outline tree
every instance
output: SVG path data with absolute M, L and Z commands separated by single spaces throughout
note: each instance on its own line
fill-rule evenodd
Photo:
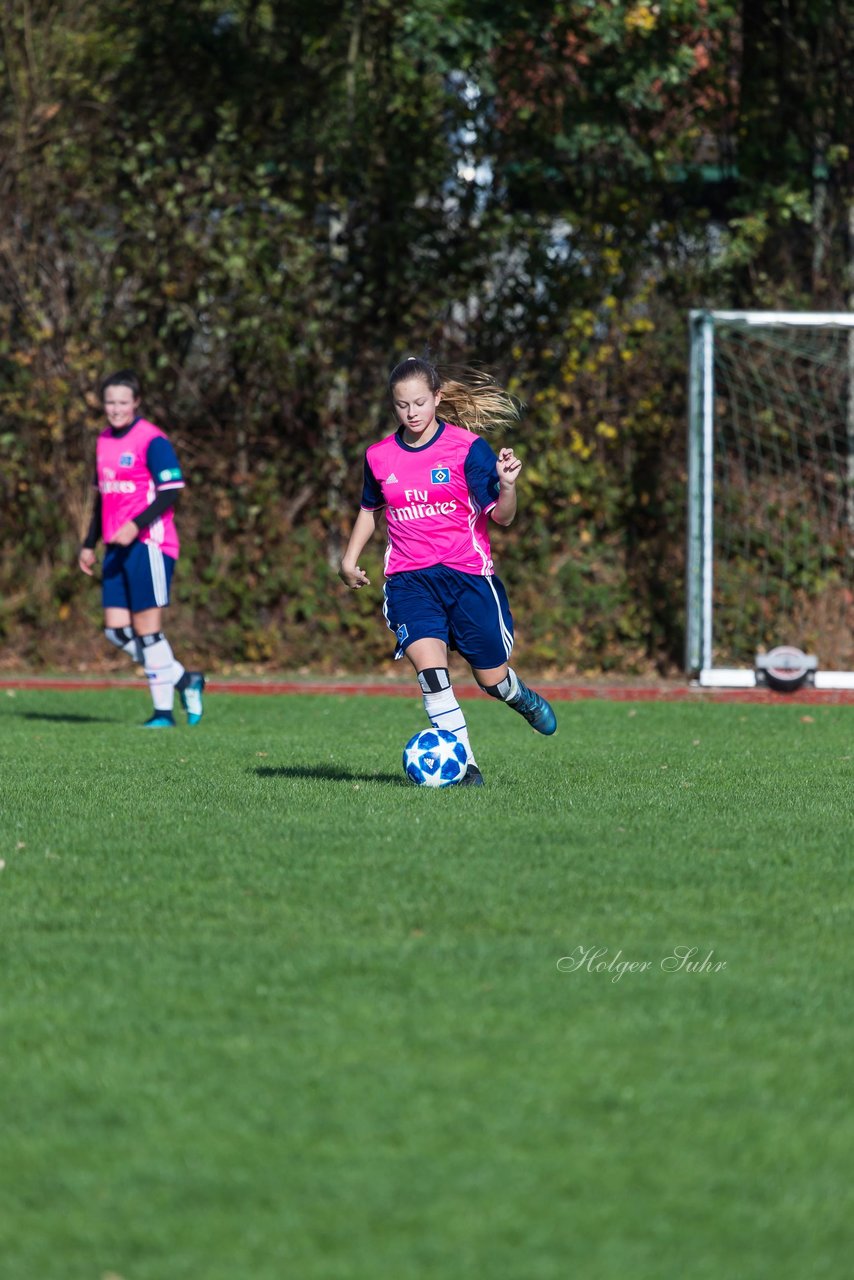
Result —
M 685 313 L 690 306 L 844 300 L 848 210 L 852 207 L 850 9 L 815 0 L 738 8 L 734 0 L 556 0 L 549 8 L 507 0 L 223 0 L 14 0 L 0 15 L 5 90 L 0 98 L 0 400 L 7 554 L 1 575 L 10 620 L 34 637 L 62 609 L 81 625 L 92 606 L 71 566 L 85 507 L 100 378 L 111 367 L 134 365 L 145 375 L 148 409 L 168 426 L 192 474 L 182 523 L 201 578 L 184 589 L 226 655 L 253 659 L 319 661 L 342 634 L 364 658 L 386 652 L 363 603 L 338 598 L 327 574 L 357 495 L 362 446 L 387 421 L 383 382 L 391 362 L 427 345 L 442 363 L 478 359 L 508 380 L 529 408 L 516 445 L 525 455 L 529 514 L 503 541 L 502 562 L 531 621 L 527 642 L 539 662 L 664 663 L 678 652 Z

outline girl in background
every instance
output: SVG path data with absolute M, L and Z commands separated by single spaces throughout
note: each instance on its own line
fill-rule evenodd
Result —
M 176 453 L 163 431 L 140 415 L 141 393 L 138 379 L 132 371 L 121 371 L 105 379 L 101 391 L 108 427 L 98 438 L 96 453 L 96 499 L 90 528 L 79 554 L 79 568 L 91 577 L 96 559 L 94 549 L 100 536 L 106 544 L 102 572 L 102 594 L 106 638 L 144 668 L 153 701 L 153 713 L 144 728 L 174 728 L 174 694 L 177 689 L 190 726 L 202 719 L 205 678 L 201 672 L 187 671 L 176 659 L 162 629 L 162 609 L 169 604 L 170 583 L 180 547 L 172 510 L 184 483 Z

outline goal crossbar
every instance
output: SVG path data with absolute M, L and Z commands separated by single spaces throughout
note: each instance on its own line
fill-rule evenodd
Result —
M 766 327 L 780 326 L 813 327 L 832 327 L 848 329 L 854 327 L 854 313 L 844 312 L 833 313 L 811 312 L 789 312 L 735 311 L 716 310 L 709 312 L 695 310 L 690 313 L 691 323 L 706 316 L 717 322 L 736 323 Z

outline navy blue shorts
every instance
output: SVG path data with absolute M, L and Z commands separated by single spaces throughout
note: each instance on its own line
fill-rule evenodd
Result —
M 441 566 L 391 574 L 385 581 L 384 616 L 397 641 L 395 657 L 399 658 L 413 641 L 425 638 L 438 638 L 459 653 L 475 669 L 489 669 L 501 666 L 508 660 L 513 647 L 514 633 L 513 622 L 505 589 L 498 577 L 467 574 Z
M 136 541 L 127 547 L 109 545 L 105 552 L 102 569 L 102 601 L 104 608 L 114 607 L 126 609 L 133 613 L 168 605 L 170 586 L 176 558 L 165 555 L 157 544 Z

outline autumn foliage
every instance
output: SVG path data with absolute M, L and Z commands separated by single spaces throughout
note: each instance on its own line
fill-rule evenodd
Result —
M 457 0 L 194 3 L 153 0 L 19 0 L 0 14 L 0 448 L 2 452 L 0 623 L 8 661 L 38 666 L 97 661 L 98 595 L 76 568 L 76 549 L 86 518 L 101 377 L 116 367 L 135 366 L 146 384 L 146 412 L 171 433 L 191 482 L 179 513 L 184 545 L 170 630 L 183 650 L 212 664 L 365 668 L 390 655 L 375 596 L 347 594 L 333 572 L 358 496 L 363 448 L 391 424 L 383 390 L 388 367 L 405 352 L 428 349 L 441 365 L 477 361 L 494 371 L 527 406 L 512 443 L 525 462 L 521 517 L 495 540 L 496 561 L 511 590 L 526 666 L 555 672 L 672 669 L 682 653 L 686 310 L 699 306 L 844 308 L 851 288 L 849 215 L 854 199 L 850 4 L 668 0 L 655 4 L 561 0 L 548 6 Z

